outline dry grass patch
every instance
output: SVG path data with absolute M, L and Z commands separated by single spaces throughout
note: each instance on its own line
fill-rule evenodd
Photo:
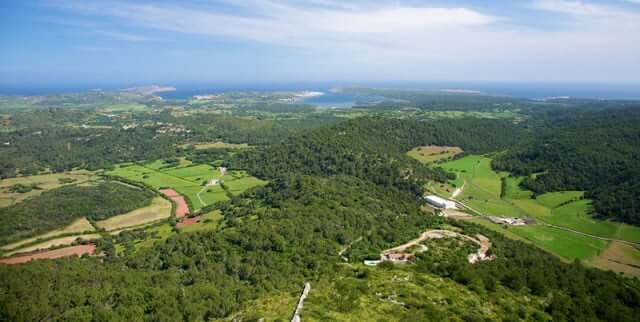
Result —
M 88 240 L 92 240 L 101 238 L 101 234 L 86 234 L 82 235 L 77 235 L 58 238 L 53 239 L 40 243 L 35 244 L 27 247 L 15 250 L 4 255 L 9 256 L 19 253 L 26 253 L 35 251 L 48 249 L 54 247 L 70 245 L 74 242 L 79 239 Z
M 628 244 L 617 242 L 611 242 L 607 248 L 599 255 L 589 260 L 589 263 L 601 269 L 608 270 L 612 270 L 616 272 L 622 272 L 625 274 L 632 276 L 640 277 L 640 250 L 637 248 Z
M 115 216 L 105 220 L 96 222 L 96 226 L 104 229 L 108 231 L 121 230 L 124 228 L 138 226 L 150 223 L 169 218 L 171 214 L 172 204 L 162 197 L 156 197 L 149 206 L 131 211 L 131 212 L 121 215 Z
M 439 146 L 430 145 L 428 146 L 417 147 L 406 153 L 407 155 L 415 159 L 424 164 L 440 161 L 447 160 L 463 152 L 463 151 L 460 147 Z
M 64 228 L 55 230 L 50 232 L 27 239 L 23 240 L 10 244 L 0 247 L 0 249 L 5 250 L 10 250 L 15 249 L 21 246 L 36 242 L 38 240 L 43 240 L 66 234 L 71 234 L 76 233 L 76 234 L 95 231 L 95 229 L 87 219 L 83 217 L 74 221 L 74 222 Z

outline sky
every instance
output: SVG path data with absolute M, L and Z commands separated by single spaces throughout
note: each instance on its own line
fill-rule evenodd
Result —
M 640 83 L 640 0 L 532 0 L 506 1 L 484 0 L 429 1 L 409 0 L 358 0 L 350 1 L 328 0 L 139 0 L 3 0 L 0 6 L 0 84 L 103 84 L 288 82 L 307 81 L 474 81 Z

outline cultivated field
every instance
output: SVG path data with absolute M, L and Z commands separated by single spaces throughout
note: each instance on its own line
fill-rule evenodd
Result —
M 178 193 L 172 189 L 160 189 L 160 192 L 164 195 L 169 198 L 174 202 L 176 206 L 175 215 L 177 219 L 184 217 L 189 214 L 189 208 L 183 196 Z
M 57 236 L 71 234 L 78 234 L 82 233 L 91 232 L 95 230 L 89 221 L 85 218 L 78 219 L 68 226 L 64 228 L 55 230 L 47 233 L 17 242 L 2 246 L 0 249 L 5 250 L 13 250 L 21 246 L 30 244 L 35 242 L 39 240 L 43 240 L 52 238 Z
M 95 245 L 90 244 L 88 245 L 80 245 L 63 248 L 39 253 L 14 257 L 0 260 L 0 264 L 17 264 L 29 262 L 29 261 L 39 259 L 52 259 L 71 256 L 75 256 L 90 255 L 94 254 L 96 247 Z
M 153 199 L 152 204 L 146 207 L 134 210 L 128 213 L 112 217 L 105 220 L 96 222 L 96 226 L 104 229 L 107 231 L 121 230 L 130 227 L 134 227 L 151 223 L 169 218 L 171 214 L 171 210 L 172 206 L 170 202 L 160 196 Z
M 39 195 L 43 192 L 58 188 L 65 185 L 86 183 L 94 180 L 96 176 L 94 172 L 82 170 L 68 172 L 12 178 L 0 180 L 0 207 L 7 207 L 13 205 L 31 197 Z M 10 190 L 13 185 L 21 185 L 38 187 L 26 193 L 11 192 Z
M 15 254 L 33 252 L 33 251 L 49 249 L 49 248 L 61 246 L 70 245 L 79 239 L 86 240 L 92 240 L 101 238 L 101 234 L 85 234 L 81 235 L 78 235 L 56 238 L 43 242 L 32 245 L 22 248 L 14 250 L 5 254 L 5 257 L 11 256 Z
M 228 200 L 227 193 L 220 184 L 208 185 L 212 179 L 222 181 L 232 194 L 239 194 L 250 188 L 265 184 L 265 182 L 249 175 L 244 171 L 229 171 L 223 175 L 218 169 L 212 166 L 203 164 L 172 167 L 164 167 L 160 161 L 155 161 L 144 165 L 132 164 L 119 166 L 108 174 L 126 178 L 131 180 L 143 182 L 151 186 L 155 189 L 168 188 L 173 189 L 187 199 L 193 207 L 193 211 L 215 202 Z
M 413 158 L 424 164 L 431 163 L 438 161 L 447 160 L 463 152 L 461 148 L 457 147 L 439 146 L 429 145 L 431 146 L 427 146 L 417 147 L 407 152 L 407 155 Z
M 607 242 L 602 240 L 561 230 L 546 226 L 540 225 L 529 225 L 525 226 L 510 227 L 509 230 L 522 237 L 530 241 L 536 245 L 550 252 L 570 261 L 577 259 L 583 260 L 591 258 L 597 255 L 606 248 Z
M 640 228 L 628 225 L 593 218 L 591 201 L 583 198 L 583 192 L 576 191 L 553 192 L 540 195 L 533 199 L 533 193 L 520 187 L 519 184 L 523 178 L 511 177 L 508 173 L 496 172 L 491 169 L 490 158 L 472 155 L 461 159 L 440 164 L 444 169 L 455 173 L 458 177 L 449 184 L 460 188 L 464 184 L 464 190 L 457 199 L 485 215 L 512 217 L 523 217 L 536 219 L 540 224 L 506 228 L 483 222 L 482 224 L 495 230 L 525 239 L 567 260 L 579 259 L 583 260 L 595 257 L 608 246 L 606 241 L 542 225 L 546 223 L 567 228 L 580 232 L 600 237 L 618 239 L 634 242 L 640 241 Z M 505 180 L 504 191 L 501 180 Z

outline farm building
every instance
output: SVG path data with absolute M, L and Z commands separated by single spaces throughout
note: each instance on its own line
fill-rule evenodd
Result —
M 527 224 L 525 220 L 518 218 L 498 217 L 489 216 L 488 219 L 492 222 L 496 224 L 500 224 L 518 226 L 525 225 Z
M 431 196 L 425 196 L 424 198 L 427 203 L 438 208 L 449 209 L 456 209 L 455 202 L 448 200 L 444 199 L 434 195 L 429 195 Z

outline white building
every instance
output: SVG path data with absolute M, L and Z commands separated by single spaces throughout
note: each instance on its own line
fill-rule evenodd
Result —
M 442 198 L 434 195 L 429 195 L 431 196 L 425 196 L 424 198 L 427 203 L 438 208 L 447 209 L 455 209 L 456 207 L 455 202 L 448 200 Z

